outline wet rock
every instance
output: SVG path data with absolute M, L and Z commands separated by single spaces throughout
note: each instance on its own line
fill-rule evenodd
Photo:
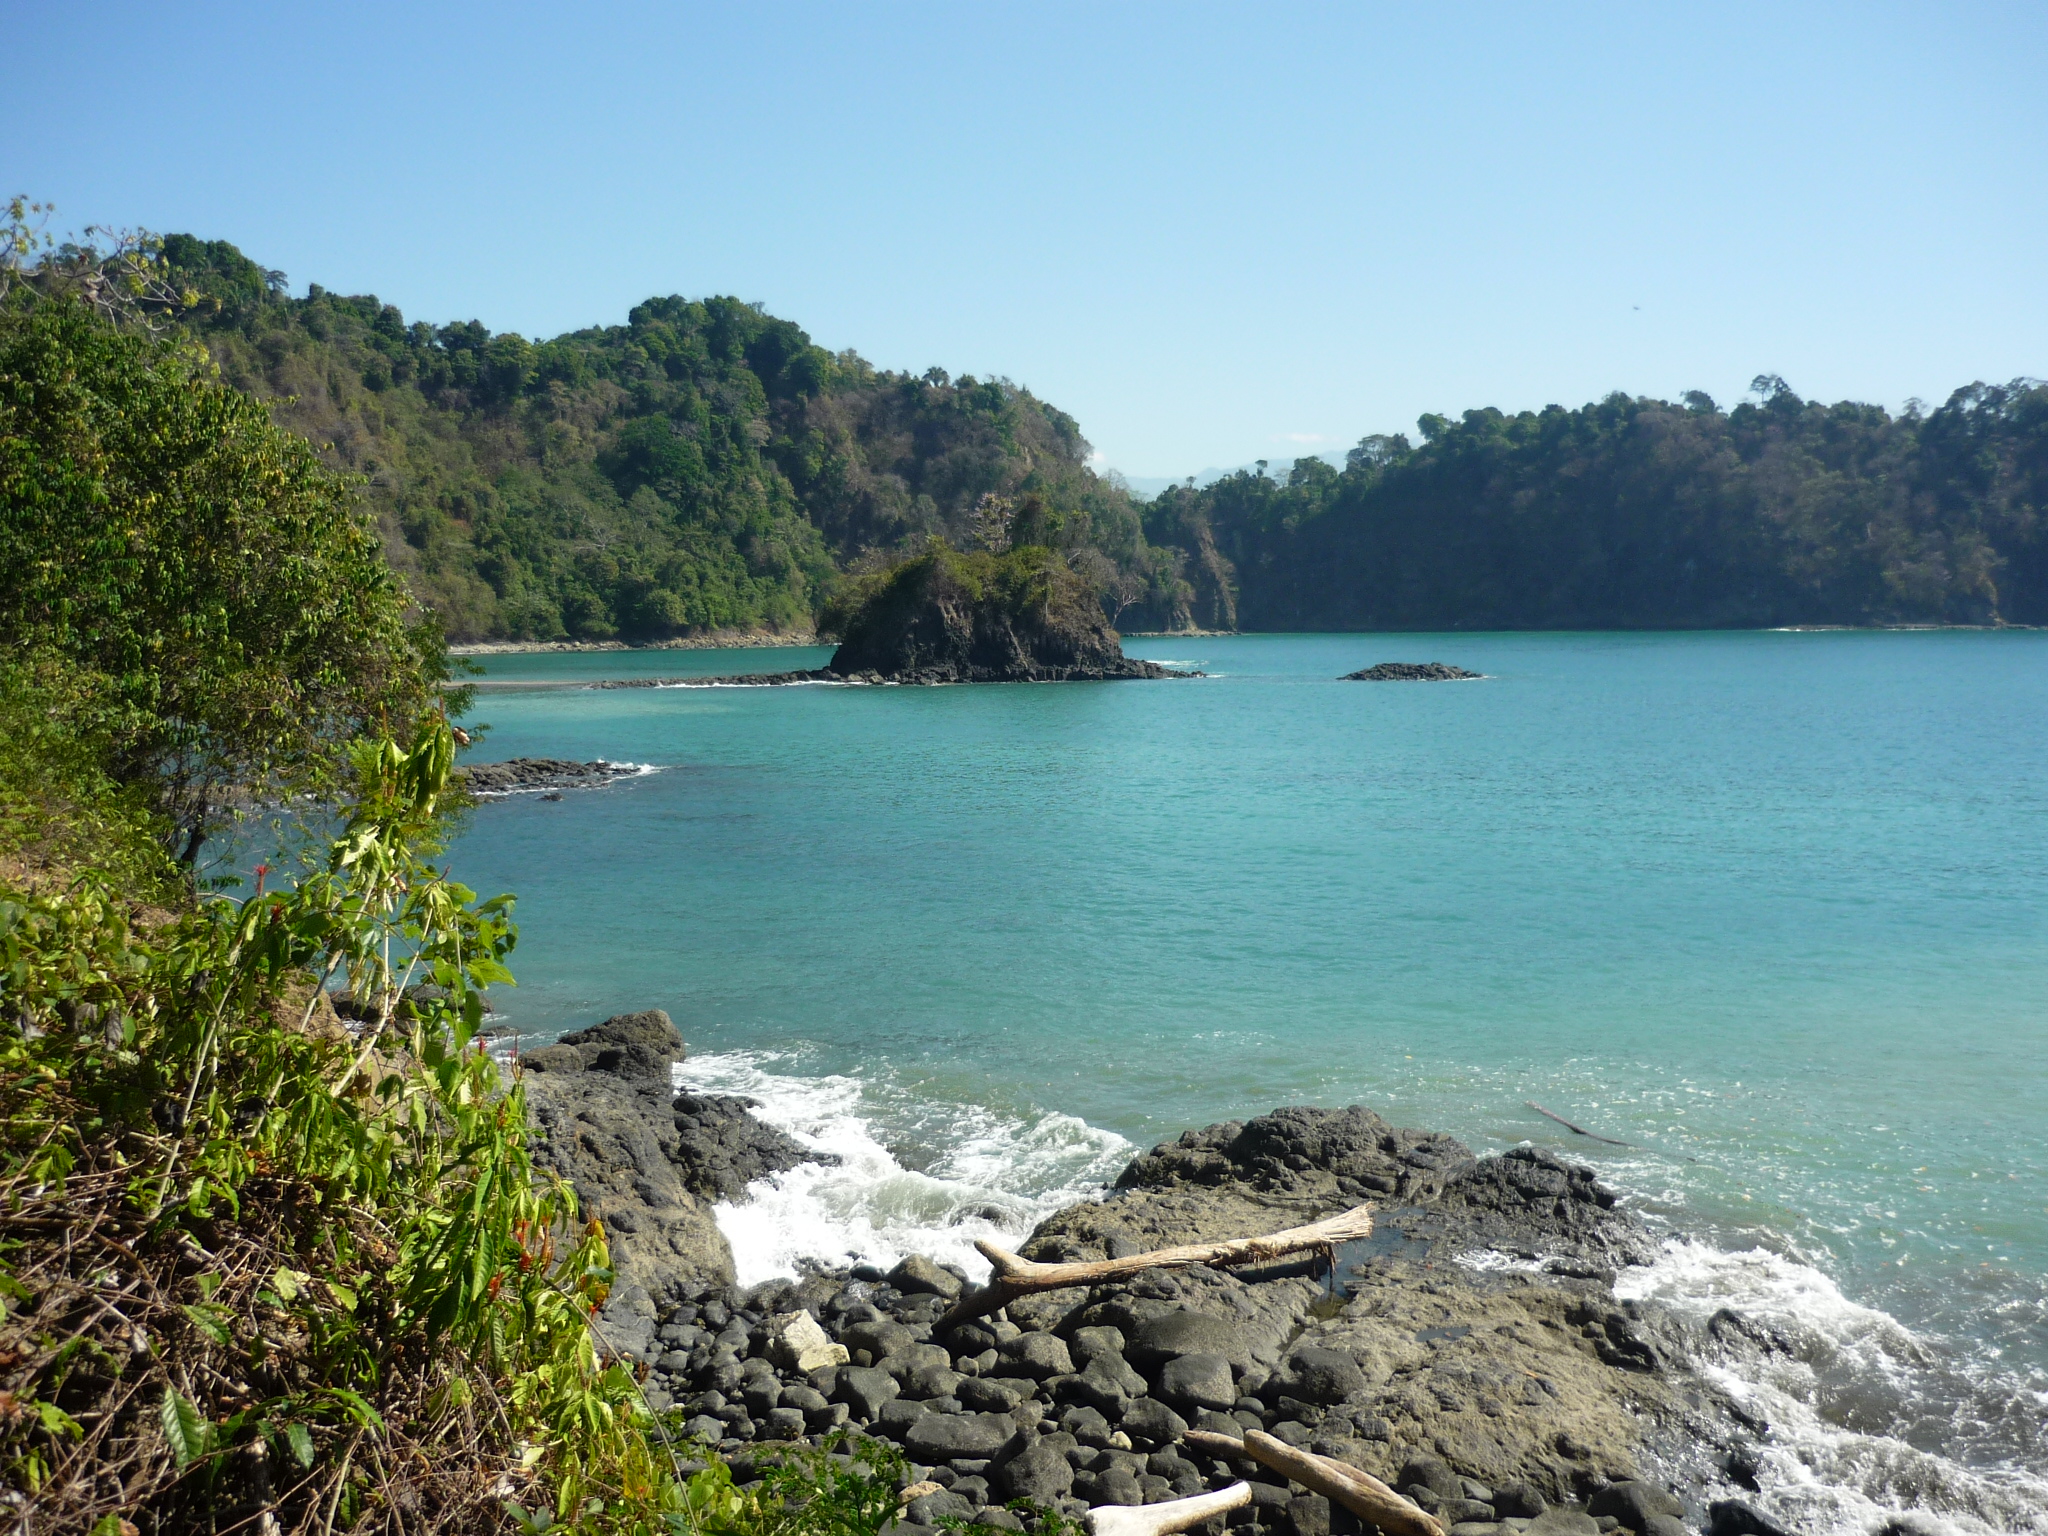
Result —
M 1709 1510 L 1708 1536 L 1794 1536 L 1786 1528 L 1742 1500 L 1724 1500 L 1712 1503 Z
M 753 1182 L 807 1162 L 828 1162 L 832 1159 L 809 1152 L 784 1133 L 757 1119 L 751 1112 L 759 1101 L 739 1096 L 685 1092 L 675 1096 L 671 1110 L 677 1139 L 674 1155 L 687 1188 L 711 1201 L 740 1201 Z

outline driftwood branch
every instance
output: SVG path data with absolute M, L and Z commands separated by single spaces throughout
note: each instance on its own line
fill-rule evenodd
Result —
M 1182 1499 L 1141 1506 L 1102 1505 L 1088 1511 L 1087 1524 L 1092 1536 L 1160 1536 L 1185 1531 L 1211 1517 L 1249 1504 L 1253 1496 L 1248 1483 L 1241 1481 L 1222 1489 Z
M 1632 1144 L 1588 1131 L 1559 1115 L 1532 1101 L 1525 1101 L 1525 1105 L 1577 1134 L 1605 1144 L 1633 1149 Z
M 1389 1536 L 1446 1536 L 1440 1521 L 1372 1476 L 1341 1461 L 1303 1451 L 1261 1431 L 1249 1431 L 1241 1441 L 1227 1435 L 1190 1430 L 1182 1438 L 1187 1445 L 1206 1454 L 1237 1460 L 1251 1460 L 1342 1505 Z
M 943 1328 L 992 1312 L 1025 1295 L 1042 1291 L 1097 1284 L 1156 1268 L 1225 1267 L 1261 1262 L 1308 1249 L 1332 1250 L 1338 1244 L 1370 1236 L 1373 1230 L 1371 1207 L 1363 1205 L 1323 1221 L 1285 1231 L 1224 1242 L 1167 1248 L 1116 1259 L 1049 1264 L 1025 1260 L 982 1239 L 975 1245 L 993 1266 L 989 1285 L 963 1296 L 939 1324 Z

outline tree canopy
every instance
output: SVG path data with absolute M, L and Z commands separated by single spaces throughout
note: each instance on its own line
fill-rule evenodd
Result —
M 330 791 L 346 771 L 345 744 L 362 732 L 403 732 L 445 676 L 440 642 L 430 623 L 407 624 L 408 597 L 357 507 L 354 486 L 253 399 L 219 382 L 203 355 L 179 339 L 115 325 L 74 294 L 21 290 L 0 311 L 0 644 L 16 664 L 38 655 L 63 662 L 118 781 L 143 787 L 191 862 L 230 798 Z
M 1148 548 L 1138 505 L 1124 488 L 1087 467 L 1088 448 L 1074 419 L 1006 380 L 880 371 L 852 352 L 829 354 L 796 325 L 732 297 L 649 299 L 624 322 L 537 342 L 470 322 L 437 326 L 411 321 L 373 296 L 344 297 L 314 285 L 302 300 L 227 243 L 172 235 L 163 247 L 175 283 L 207 299 L 182 322 L 210 349 L 227 381 L 272 405 L 278 420 L 311 438 L 334 465 L 360 474 L 389 559 L 455 638 L 652 639 L 717 629 L 808 630 L 844 570 L 917 553 L 933 533 L 964 545 L 982 497 L 1040 498 L 1063 550 L 1082 556 L 1098 583 L 1141 597 L 1166 622 L 1185 599 L 1171 554 Z
M 1697 391 L 1678 403 L 1619 395 L 1579 408 L 1505 414 L 1492 408 L 1420 418 L 1418 444 L 1403 436 L 1364 438 L 1341 471 L 1320 460 L 1298 460 L 1284 479 L 1243 471 L 1204 488 L 1172 487 L 1145 510 L 1150 538 L 1192 547 L 1207 537 L 1234 567 L 1241 624 L 1253 629 L 1726 627 L 1792 624 L 2048 623 L 2048 385 L 2026 380 L 1961 388 L 1935 412 L 1804 401 L 1778 377 L 1763 376 L 1751 400 L 1726 411 Z

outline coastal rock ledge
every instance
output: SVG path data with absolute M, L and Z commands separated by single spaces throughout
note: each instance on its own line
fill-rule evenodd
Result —
M 849 1427 L 902 1445 L 918 1484 L 896 1536 L 963 1519 L 1017 1530 L 1008 1501 L 1030 1498 L 1075 1517 L 1096 1505 L 1153 1503 L 1229 1484 L 1245 1471 L 1187 1444 L 1188 1429 L 1238 1436 L 1253 1428 L 1381 1477 L 1437 1516 L 1452 1536 L 1785 1536 L 1748 1503 L 1770 1428 L 1714 1387 L 1699 1364 L 1788 1347 L 1768 1329 L 1725 1310 L 1703 1328 L 1613 1293 L 1617 1272 L 1652 1260 L 1659 1241 L 1587 1168 L 1531 1146 L 1480 1159 L 1450 1136 L 1392 1126 L 1368 1109 L 1292 1107 L 1187 1133 L 1134 1159 L 1108 1197 L 1054 1214 L 1020 1248 L 1045 1261 L 1107 1258 L 1294 1227 L 1373 1201 L 1378 1230 L 1334 1255 L 1237 1270 L 1150 1270 L 1109 1284 L 1029 1295 L 994 1315 L 948 1326 L 943 1319 L 969 1282 L 959 1271 L 913 1254 L 887 1273 L 866 1266 L 737 1288 L 706 1194 L 804 1155 L 728 1101 L 706 1121 L 697 1096 L 670 1099 L 664 1084 L 682 1043 L 659 1013 L 619 1018 L 527 1057 L 531 1098 L 553 1160 L 614 1227 L 631 1325 L 605 1320 L 613 1346 L 643 1363 L 649 1403 L 729 1458 L 742 1482 L 762 1474 L 779 1446 Z M 1250 1536 L 1372 1536 L 1346 1511 L 1254 1468 L 1254 1502 L 1227 1519 Z M 730 1156 L 715 1181 L 689 1172 L 692 1157 Z

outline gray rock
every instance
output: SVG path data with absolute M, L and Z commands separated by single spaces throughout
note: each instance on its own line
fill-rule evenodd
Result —
M 899 1398 L 883 1404 L 873 1417 L 870 1428 L 876 1433 L 890 1439 L 902 1441 L 916 1423 L 933 1416 L 929 1405 L 921 1401 Z
M 836 1400 L 846 1403 L 857 1419 L 871 1420 L 878 1415 L 883 1405 L 896 1398 L 900 1391 L 897 1382 L 884 1371 L 871 1367 L 843 1367 L 838 1370 L 834 1396 Z
M 1038 1332 L 1023 1334 L 999 1347 L 999 1352 L 1016 1371 L 1042 1380 L 1057 1375 L 1073 1374 L 1074 1366 L 1064 1341 L 1049 1333 Z
M 770 1410 L 765 1417 L 765 1426 L 770 1437 L 779 1440 L 796 1440 L 804 1437 L 808 1427 L 808 1416 L 800 1408 L 784 1405 Z
M 1187 1432 L 1189 1423 L 1165 1403 L 1149 1397 L 1135 1400 L 1125 1410 L 1119 1427 L 1135 1443 L 1161 1447 L 1174 1444 Z
M 914 1422 L 905 1438 L 905 1446 L 914 1455 L 928 1461 L 992 1457 L 1002 1450 L 1017 1435 L 1017 1426 L 1007 1415 L 995 1413 L 928 1414 Z
M 955 1388 L 955 1394 L 967 1408 L 979 1411 L 1006 1413 L 1020 1402 L 1024 1395 L 1000 1379 L 963 1377 Z
M 1233 1406 L 1237 1396 L 1228 1358 L 1219 1353 L 1190 1353 L 1167 1361 L 1159 1370 L 1158 1395 L 1174 1407 L 1223 1409 Z
M 1114 1432 L 1105 1416 L 1097 1409 L 1087 1406 L 1077 1406 L 1068 1409 L 1059 1419 L 1061 1430 L 1072 1436 L 1077 1443 L 1084 1447 L 1105 1448 L 1109 1446 Z
M 1542 1513 L 1548 1503 L 1539 1491 L 1525 1481 L 1502 1483 L 1494 1489 L 1493 1503 L 1497 1513 L 1503 1518 L 1531 1518 Z
M 1683 1515 L 1683 1505 L 1676 1497 L 1652 1485 L 1638 1481 L 1626 1480 L 1613 1483 L 1593 1495 L 1587 1502 L 1587 1510 L 1593 1517 L 1612 1516 L 1641 1536 L 1646 1533 L 1648 1520 L 1654 1516 L 1678 1517 Z
M 959 1389 L 968 1379 L 942 1364 L 930 1363 L 918 1367 L 909 1373 L 903 1384 L 903 1391 L 906 1396 L 923 1399 L 955 1397 Z
M 912 1500 L 905 1509 L 905 1520 L 924 1526 L 939 1527 L 942 1520 L 950 1518 L 966 1520 L 973 1514 L 975 1506 L 957 1492 L 946 1490 Z
M 1709 1536 L 1793 1536 L 1786 1528 L 1742 1500 L 1725 1500 L 1712 1503 L 1709 1510 Z
M 1109 1505 L 1134 1506 L 1144 1503 L 1144 1496 L 1137 1475 L 1122 1466 L 1113 1465 L 1093 1474 L 1090 1487 L 1084 1493 L 1077 1481 L 1076 1489 L 1092 1505 Z
M 891 1355 L 906 1349 L 917 1341 L 910 1328 L 892 1320 L 883 1319 L 856 1324 L 843 1330 L 840 1342 L 851 1351 L 866 1350 L 874 1362 L 879 1362 Z
M 1531 1520 L 1525 1529 L 1524 1536 L 1600 1536 L 1600 1526 L 1594 1518 L 1582 1510 L 1553 1505 Z
M 1304 1343 L 1288 1357 L 1286 1374 L 1296 1396 L 1310 1403 L 1332 1405 L 1340 1403 L 1354 1393 L 1362 1393 L 1369 1386 L 1365 1377 L 1352 1357 L 1334 1350 Z
M 951 1300 L 959 1296 L 965 1287 L 962 1279 L 923 1255 L 909 1255 L 888 1273 L 888 1283 L 907 1295 L 932 1294 Z
M 583 1055 L 572 1047 L 555 1044 L 520 1053 L 519 1064 L 527 1073 L 542 1072 L 562 1073 L 581 1072 L 584 1068 Z
M 525 1082 L 535 1165 L 560 1175 L 576 1192 L 581 1215 L 605 1223 L 615 1275 L 612 1290 L 597 1320 L 609 1347 L 638 1360 L 652 1361 L 660 1352 L 653 1333 L 663 1310 L 733 1281 L 732 1255 L 707 1203 L 687 1190 L 673 1158 L 677 1140 L 668 1112 L 670 1089 L 664 1066 L 658 1074 L 634 1078 L 606 1070 L 537 1073 Z M 627 1015 L 579 1034 L 588 1037 L 650 1033 L 646 1015 Z M 611 1048 L 603 1038 L 591 1040 L 593 1058 Z
M 1287 1510 L 1289 1526 L 1295 1536 L 1331 1536 L 1331 1508 L 1329 1499 L 1317 1494 L 1302 1494 L 1290 1499 Z
M 1393 1485 L 1404 1491 L 1416 1486 L 1426 1487 L 1441 1498 L 1464 1498 L 1463 1479 L 1438 1455 L 1414 1455 L 1407 1460 Z
M 1060 1394 L 1065 1399 L 1086 1403 L 1110 1417 L 1119 1417 L 1129 1399 L 1147 1390 L 1145 1381 L 1117 1356 L 1101 1356 L 1089 1362 L 1080 1373 L 1061 1379 Z
M 1129 1358 L 1148 1369 L 1158 1367 L 1173 1359 L 1193 1354 L 1217 1354 L 1239 1370 L 1248 1369 L 1252 1363 L 1244 1342 L 1236 1329 L 1220 1318 L 1188 1310 L 1174 1310 L 1155 1317 L 1140 1325 L 1125 1351 Z
M 1498 1519 L 1496 1509 L 1488 1504 L 1461 1496 L 1443 1499 L 1436 1513 L 1445 1524 L 1476 1523 L 1495 1524 Z
M 1123 1361 L 1126 1340 L 1121 1330 L 1112 1326 L 1092 1326 L 1076 1329 L 1069 1343 L 1070 1357 L 1083 1366 L 1099 1357 L 1108 1356 Z
M 995 1484 L 1009 1499 L 1030 1499 L 1049 1504 L 1065 1497 L 1073 1487 L 1074 1471 L 1065 1454 L 1076 1445 L 1071 1436 L 1054 1434 L 1041 1437 L 1025 1446 L 1000 1467 Z

